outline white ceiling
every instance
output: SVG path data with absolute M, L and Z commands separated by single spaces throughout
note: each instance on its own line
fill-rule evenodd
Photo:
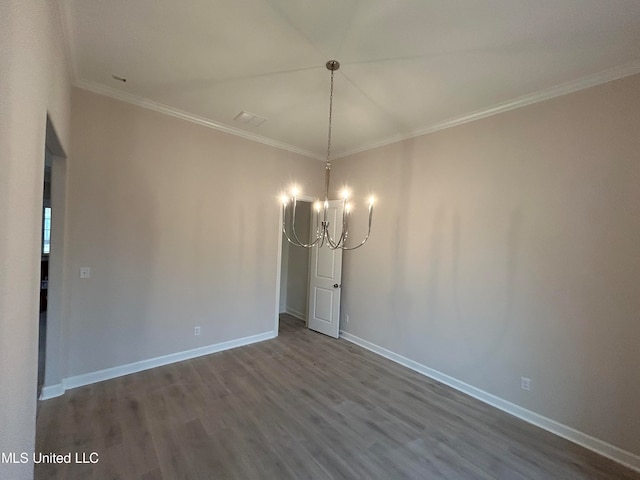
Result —
M 329 81 L 325 61 L 336 58 L 342 65 L 335 78 L 333 150 L 337 156 L 422 133 L 640 71 L 640 0 L 170 0 L 60 0 L 76 85 L 306 154 L 322 158 L 326 151 Z M 232 120 L 242 109 L 269 119 L 259 127 L 244 126 Z M 112 74 L 128 79 L 126 84 L 113 79 Z

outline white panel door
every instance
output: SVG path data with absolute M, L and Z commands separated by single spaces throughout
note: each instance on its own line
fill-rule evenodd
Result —
M 308 328 L 335 338 L 339 337 L 339 327 L 341 288 L 342 249 L 330 250 L 326 242 L 322 247 L 314 246 L 311 251 L 307 308 Z M 339 200 L 329 201 L 329 207 L 327 213 L 327 219 L 329 223 L 329 229 L 332 239 L 337 240 L 337 232 L 341 231 L 342 224 L 343 202 Z M 312 225 L 316 224 L 315 212 Z

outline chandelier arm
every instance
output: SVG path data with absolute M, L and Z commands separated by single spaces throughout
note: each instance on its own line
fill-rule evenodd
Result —
M 345 238 L 344 233 L 343 231 L 337 241 L 333 241 L 330 236 L 330 235 L 327 229 L 327 238 L 329 247 L 333 250 L 341 248 L 344 244 Z
M 289 237 L 288 233 L 286 231 L 284 223 L 283 226 L 282 231 L 284 235 L 288 242 L 296 246 L 301 246 Z
M 295 246 L 306 248 L 310 248 L 317 243 L 318 239 L 312 244 L 307 245 L 302 242 L 294 235 L 295 240 L 290 237 L 286 230 L 286 206 L 287 205 L 283 204 L 282 209 L 282 219 L 283 217 L 282 226 L 282 231 L 285 237 L 288 242 Z
M 318 247 L 318 248 L 322 248 L 324 245 L 326 238 L 325 231 L 323 230 L 321 238 L 321 241 Z
M 349 251 L 359 248 L 365 244 L 369 238 L 370 234 L 370 231 L 369 231 L 363 240 L 358 244 L 354 246 L 350 247 L 342 246 L 340 247 L 342 250 Z
M 325 200 L 323 204 L 323 222 L 322 220 L 323 225 L 327 223 L 328 201 L 329 202 L 327 198 L 325 198 Z
M 348 221 L 349 213 L 347 210 L 347 201 L 346 197 L 343 201 L 342 223 L 342 235 L 340 236 L 344 237 L 344 242 L 345 244 L 348 236 Z
M 299 239 L 294 236 L 294 239 L 291 239 L 291 238 L 286 231 L 284 223 L 283 226 L 282 230 L 288 242 L 295 246 L 301 247 L 304 248 L 311 248 L 314 246 L 319 242 L 322 237 L 317 237 L 314 241 L 314 242 L 307 244 L 304 243 L 299 241 Z
M 337 246 L 331 238 L 330 234 L 328 231 L 328 227 L 325 223 L 325 228 L 324 228 L 327 244 L 329 248 L 333 250 L 333 249 L 337 248 Z
M 324 233 L 321 229 L 319 219 L 320 213 L 317 209 L 315 215 L 311 214 L 315 217 L 316 221 L 316 240 L 321 240 L 319 247 L 321 247 L 323 243 L 323 237 Z
M 300 247 L 309 248 L 314 245 L 308 245 L 301 241 L 298 236 L 295 228 L 296 220 L 296 213 L 297 199 L 295 195 L 292 198 L 292 212 L 291 229 L 292 235 L 295 240 L 293 244 Z
M 299 246 L 301 246 L 300 245 L 293 241 L 289 236 L 286 230 L 286 205 L 283 204 L 282 211 L 282 219 L 283 217 L 282 226 L 282 231 L 284 235 L 288 242 L 294 245 Z
M 293 236 L 293 240 L 287 232 L 286 222 L 287 216 L 287 206 L 283 204 L 282 207 L 282 232 L 289 243 L 297 247 L 307 248 L 311 248 L 315 246 L 321 239 L 319 232 L 316 226 L 316 238 L 313 242 L 309 243 L 304 243 L 298 236 L 296 229 L 295 207 L 296 203 L 295 196 L 293 202 L 293 207 L 291 225 L 291 229 Z
M 291 226 L 292 234 L 297 243 L 295 244 L 298 246 L 306 248 L 310 248 L 314 246 L 318 243 L 319 239 L 318 235 L 316 233 L 316 238 L 313 242 L 306 244 L 300 240 L 297 234 L 295 226 L 295 219 L 293 219 Z
M 348 213 L 346 208 L 347 202 L 346 197 L 343 201 L 342 222 L 342 228 L 340 236 L 337 241 L 334 242 L 334 248 L 343 248 L 346 242 L 348 235 Z
M 362 246 L 366 243 L 370 236 L 371 231 L 372 221 L 373 209 L 370 209 L 369 211 L 368 230 L 366 235 L 364 239 L 358 244 L 354 246 L 350 247 L 346 247 L 346 244 L 339 248 L 341 248 L 347 251 L 354 250 L 361 247 Z
M 307 244 L 303 243 L 300 243 L 298 246 L 306 248 L 311 248 L 315 246 L 320 240 L 321 237 L 316 237 L 316 239 L 312 242 Z
M 337 60 L 331 60 L 326 63 L 327 69 L 331 71 L 331 76 L 328 121 L 327 149 L 325 173 L 325 192 L 322 221 L 319 227 L 320 209 L 319 201 L 316 210 L 316 237 L 313 242 L 305 243 L 300 240 L 296 230 L 296 194 L 294 190 L 290 199 L 284 199 L 283 208 L 283 218 L 282 231 L 288 241 L 292 244 L 301 247 L 310 248 L 318 244 L 321 249 L 326 243 L 329 249 L 354 250 L 364 245 L 370 237 L 372 221 L 373 197 L 371 197 L 369 208 L 368 229 L 365 238 L 357 245 L 350 247 L 346 246 L 348 235 L 350 213 L 347 209 L 347 195 L 344 196 L 342 218 L 342 230 L 339 237 L 335 240 L 330 237 L 328 217 L 331 163 L 333 101 L 334 87 L 334 73 L 341 66 Z M 292 202 L 293 210 L 291 216 L 291 225 L 287 233 L 286 209 L 290 200 Z M 289 237 L 290 232 L 293 239 Z
M 295 195 L 292 195 L 292 224 L 295 224 L 296 216 L 296 212 L 297 200 Z

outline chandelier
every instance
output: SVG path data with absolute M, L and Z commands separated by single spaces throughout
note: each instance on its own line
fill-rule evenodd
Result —
M 372 221 L 374 197 L 370 196 L 368 200 L 368 227 L 367 234 L 361 242 L 352 246 L 346 245 L 349 234 L 349 221 L 352 207 L 349 201 L 350 195 L 348 188 L 344 188 L 341 194 L 342 200 L 342 229 L 339 235 L 331 236 L 329 230 L 328 212 L 329 208 L 329 191 L 331 164 L 331 152 L 332 114 L 333 103 L 334 73 L 341 66 L 337 60 L 331 60 L 326 63 L 326 67 L 331 73 L 331 82 L 329 104 L 328 138 L 327 147 L 327 158 L 325 170 L 325 183 L 324 202 L 315 201 L 314 206 L 316 213 L 315 240 L 304 243 L 299 239 L 296 229 L 296 206 L 299 193 L 297 187 L 293 187 L 289 194 L 281 194 L 282 210 L 282 230 L 285 237 L 290 243 L 298 247 L 311 248 L 317 245 L 321 247 L 326 243 L 329 249 L 354 250 L 364 245 L 370 237 Z M 287 207 L 291 205 L 290 225 L 287 229 Z M 322 212 L 322 222 L 318 222 Z

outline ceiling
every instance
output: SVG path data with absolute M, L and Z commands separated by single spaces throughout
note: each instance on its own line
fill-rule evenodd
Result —
M 620 77 L 640 72 L 640 0 L 168 0 L 60 0 L 75 85 L 317 158 L 326 154 L 329 82 L 325 61 L 336 58 L 342 65 L 335 78 L 333 137 L 333 152 L 338 156 L 424 133 Z M 268 120 L 258 127 L 233 120 L 243 109 Z M 112 75 L 127 78 L 124 84 Z

